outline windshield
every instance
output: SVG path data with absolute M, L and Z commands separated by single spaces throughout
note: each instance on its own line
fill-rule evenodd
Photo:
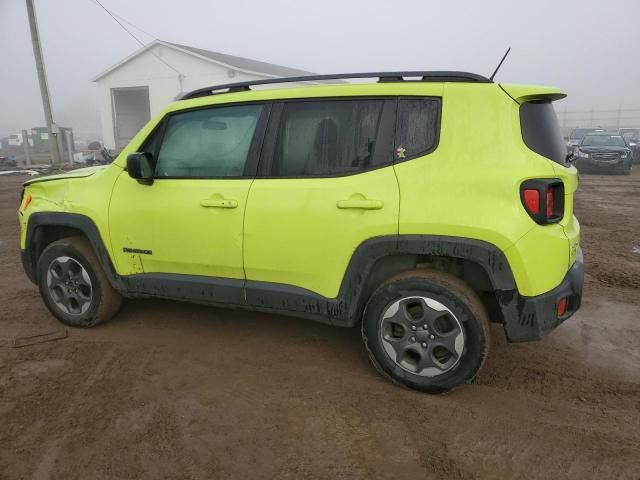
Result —
M 588 135 L 584 137 L 581 146 L 597 146 L 620 147 L 625 147 L 626 143 L 621 135 Z

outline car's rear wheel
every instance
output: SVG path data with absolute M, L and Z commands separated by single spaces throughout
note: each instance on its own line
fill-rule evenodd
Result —
M 471 381 L 480 369 L 488 353 L 490 342 L 489 323 L 485 309 L 477 295 L 460 279 L 444 272 L 423 270 L 404 273 L 391 279 L 380 286 L 371 297 L 363 314 L 362 335 L 372 363 L 381 374 L 395 382 L 410 388 L 430 393 L 442 393 Z
M 37 276 L 40 292 L 44 302 L 53 315 L 66 325 L 77 327 L 91 327 L 106 321 L 116 314 L 122 302 L 122 297 L 113 289 L 88 241 L 82 237 L 70 237 L 53 242 L 47 246 L 39 258 L 37 268 Z

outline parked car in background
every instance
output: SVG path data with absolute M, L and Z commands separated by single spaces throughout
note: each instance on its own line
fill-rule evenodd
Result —
M 640 163 L 640 128 L 620 128 L 618 133 L 624 137 L 632 151 L 633 157 L 633 163 Z
M 575 128 L 571 133 L 567 141 L 567 150 L 569 154 L 574 153 L 575 149 L 580 143 L 585 135 L 592 133 L 603 132 L 605 131 L 601 128 Z
M 629 175 L 632 167 L 632 153 L 630 148 L 624 137 L 620 134 L 600 133 L 593 133 L 584 136 L 582 140 L 574 152 L 574 164 L 580 172 L 617 173 Z

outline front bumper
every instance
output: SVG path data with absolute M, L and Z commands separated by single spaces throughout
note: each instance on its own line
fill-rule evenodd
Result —
M 31 257 L 28 250 L 23 250 L 21 249 L 20 253 L 22 265 L 25 273 L 31 282 L 37 285 L 36 277 L 34 269 L 34 264 L 31 260 Z
M 516 292 L 506 298 L 502 297 L 500 301 L 505 321 L 505 332 L 509 342 L 520 342 L 538 340 L 557 327 L 580 308 L 584 278 L 584 269 L 582 253 L 580 249 L 574 263 L 559 286 L 548 292 L 534 297 L 521 296 Z M 566 297 L 568 301 L 566 312 L 559 318 L 556 313 L 557 304 L 560 299 Z
M 623 171 L 629 168 L 631 162 L 624 159 L 606 162 L 600 162 L 589 159 L 580 159 L 573 162 L 573 165 L 582 173 L 589 172 L 591 173 L 595 172 L 616 171 Z

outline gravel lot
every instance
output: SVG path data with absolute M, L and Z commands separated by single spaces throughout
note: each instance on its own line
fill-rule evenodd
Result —
M 338 479 L 547 478 L 640 479 L 640 173 L 640 167 L 630 176 L 583 176 L 575 207 L 582 226 L 587 278 L 583 309 L 540 343 L 506 345 L 500 328 L 495 328 L 491 354 L 476 383 L 444 396 L 426 396 L 388 384 L 369 366 L 358 332 L 280 316 L 232 311 L 165 301 L 128 301 L 115 321 L 93 330 L 70 330 L 67 339 L 13 349 L 13 338 L 65 329 L 45 310 L 36 288 L 24 276 L 19 260 L 16 212 L 22 177 L 0 176 L 0 478 L 70 479 L 159 478 L 325 478 Z

